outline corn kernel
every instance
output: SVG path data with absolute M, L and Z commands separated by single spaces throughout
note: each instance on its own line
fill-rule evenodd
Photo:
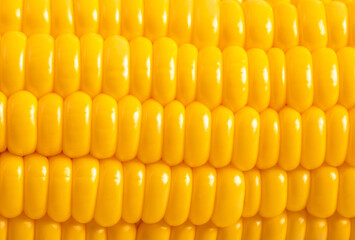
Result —
M 25 63 L 25 88 L 32 93 L 38 98 L 44 95 L 53 91 L 53 62 L 54 42 L 52 37 L 48 35 L 40 34 L 36 34 L 29 38 L 27 42 L 26 50 Z
M 300 45 L 304 46 L 309 49 L 312 50 L 323 47 L 327 46 L 327 42 L 328 38 L 326 17 L 325 12 L 325 8 L 322 2 L 318 0 L 300 0 L 298 6 L 297 5 L 299 23 L 300 37 Z
M 24 0 L 23 3 L 23 24 L 22 29 L 25 34 L 29 36 L 34 34 L 43 33 L 50 33 L 50 26 L 51 28 L 50 19 L 50 1 L 48 0 Z
M 129 56 L 129 51 L 130 53 L 129 45 L 127 41 L 121 37 L 117 36 L 112 36 L 106 40 L 104 44 L 103 55 L 104 55 L 103 62 L 102 87 L 102 92 L 107 94 L 118 100 L 124 96 L 128 94 L 129 88 L 129 63 L 130 65 Z
M 310 193 L 307 205 L 308 212 L 314 216 L 322 218 L 328 218 L 333 214 L 336 209 L 336 205 L 338 196 L 338 185 L 339 181 L 338 172 L 337 168 L 331 167 L 325 165 L 315 170 L 311 171 L 311 176 Z
M 71 208 L 72 186 L 73 177 L 72 172 L 72 161 L 67 157 L 63 155 L 58 155 L 49 159 L 49 174 L 47 209 L 48 214 L 54 221 L 61 222 L 67 221 L 71 215 Z
M 45 217 L 40 219 L 35 222 L 35 238 L 39 240 L 44 240 L 48 238 L 55 240 L 60 240 L 61 238 L 61 224 L 57 222 L 54 221 L 47 216 Z
M 192 187 L 192 169 L 183 164 L 181 164 L 171 168 L 171 184 L 168 203 L 164 218 L 166 222 L 171 226 L 178 226 L 186 222 L 188 218 L 191 203 Z
M 122 164 L 114 159 L 112 158 L 100 160 L 99 171 L 99 183 L 97 193 L 94 218 L 96 222 L 103 227 L 112 226 L 120 220 L 122 211 L 123 183 L 123 173 Z
M 94 214 L 97 193 L 99 178 L 99 164 L 98 160 L 88 156 L 89 157 L 85 157 L 74 159 L 72 165 L 72 174 L 73 178 L 72 183 L 72 215 L 75 220 L 81 223 L 87 223 L 93 218 Z
M 107 239 L 110 240 L 115 240 L 113 239 L 120 240 L 135 240 L 136 236 L 136 226 L 133 224 L 131 224 L 121 221 L 115 225 L 109 228 L 107 228 Z
M 26 215 L 32 219 L 38 219 L 43 217 L 46 213 L 47 200 L 48 186 L 49 165 L 48 160 L 46 157 L 36 154 L 26 155 L 23 160 L 24 168 L 24 193 L 23 191 L 24 199 L 24 211 Z
M 24 89 L 25 83 L 24 84 L 25 76 L 24 69 L 25 61 L 24 57 L 27 39 L 23 33 L 17 32 L 8 32 L 2 36 L 1 41 L 1 45 L 0 52 L 1 56 L 0 79 L 0 88 L 3 93 L 8 96 L 20 90 Z
M 172 227 L 171 230 L 170 240 L 194 240 L 195 238 L 195 226 L 190 223 L 191 222 L 187 222 L 183 224 L 176 227 Z
M 80 58 L 81 62 L 80 71 L 80 79 L 81 77 L 80 86 L 80 90 L 85 92 L 91 97 L 95 96 L 101 92 L 102 82 L 102 65 L 103 41 L 102 37 L 96 34 L 87 34 L 80 38 Z
M 193 181 L 192 190 L 191 205 L 190 210 L 189 219 L 193 224 L 198 225 L 206 224 L 212 216 L 214 208 L 215 203 L 216 187 L 217 183 L 216 182 L 216 169 L 215 169 L 208 165 L 203 166 L 194 168 L 193 171 Z
M 166 165 L 160 162 L 146 165 L 146 177 L 144 199 L 142 216 L 142 220 L 146 223 L 155 223 L 163 219 L 168 204 L 168 200 L 170 192 L 171 174 L 171 169 Z

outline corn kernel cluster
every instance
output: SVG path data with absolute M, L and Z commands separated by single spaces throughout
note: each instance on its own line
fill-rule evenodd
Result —
M 0 0 L 0 240 L 250 240 L 355 239 L 355 0 L 58 0 Z

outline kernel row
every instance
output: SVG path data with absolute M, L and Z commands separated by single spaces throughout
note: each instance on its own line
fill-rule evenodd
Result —
M 348 45 L 355 46 L 355 2 L 346 3 L 335 1 L 323 3 L 317 0 L 299 1 L 296 6 L 284 1 L 280 4 L 274 4 L 275 0 L 270 0 L 273 8 L 264 0 L 249 0 L 239 4 L 233 0 L 220 1 L 216 0 L 133 0 L 93 0 L 89 1 L 83 0 L 1 0 L 2 10 L 0 14 L 0 34 L 9 31 L 22 31 L 28 36 L 39 33 L 51 34 L 55 37 L 64 33 L 74 33 L 80 37 L 87 33 L 98 33 L 105 38 L 112 35 L 121 35 L 130 40 L 139 36 L 144 36 L 153 41 L 160 37 L 167 36 L 172 38 L 180 45 L 184 43 L 192 43 L 199 48 L 207 46 L 218 46 L 222 48 L 233 45 L 249 48 L 261 48 L 266 50 L 272 47 L 279 47 L 285 50 L 293 46 L 301 45 L 313 50 L 317 48 L 329 46 L 335 50 Z
M 353 188 L 355 181 L 355 168 L 345 164 L 338 168 L 324 165 L 314 170 L 307 170 L 301 167 L 287 172 L 278 167 L 262 170 L 254 169 L 242 172 L 231 166 L 216 169 L 208 165 L 192 168 L 182 164 L 172 167 L 160 162 L 145 165 L 135 160 L 122 163 L 114 158 L 99 160 L 89 156 L 71 159 L 63 155 L 47 158 L 38 154 L 33 154 L 21 157 L 6 152 L 0 155 L 0 195 L 0 214 L 8 218 L 17 217 L 23 210 L 30 219 L 39 219 L 48 214 L 54 221 L 65 222 L 71 217 L 81 223 L 88 223 L 94 219 L 99 224 L 106 227 L 116 224 L 121 218 L 128 223 L 136 223 L 141 220 L 147 223 L 156 223 L 164 219 L 170 226 L 177 226 L 188 220 L 199 226 L 211 221 L 218 227 L 225 227 L 237 222 L 240 217 L 252 217 L 258 214 L 263 217 L 274 217 L 286 210 L 299 211 L 306 209 L 313 217 L 328 218 L 336 212 L 345 217 L 355 217 L 355 192 Z
M 0 217 L 0 240 L 136 240 L 136 231 L 139 232 L 139 228 L 134 224 L 130 224 L 122 221 L 111 227 L 106 228 L 99 225 L 95 221 L 85 224 L 79 223 L 72 219 L 70 219 L 63 223 L 56 222 L 47 216 L 37 220 L 29 218 L 24 214 L 22 214 L 14 218 L 7 218 Z M 145 238 L 137 238 L 142 240 Z
M 169 226 L 163 221 L 153 224 L 147 224 L 143 222 L 138 224 L 131 224 L 121 221 L 113 226 L 105 228 L 99 225 L 94 221 L 86 224 L 79 223 L 72 219 L 62 223 L 55 222 L 47 216 L 37 220 L 30 219 L 23 214 L 17 217 L 8 219 L 0 217 L 0 240 L 7 240 L 88 240 L 183 240 L 272 240 L 311 240 L 315 239 L 324 240 L 343 240 L 354 239 L 355 236 L 354 219 L 342 217 L 336 214 L 327 219 L 314 217 L 310 215 L 305 211 L 298 212 L 285 212 L 273 218 L 263 218 L 259 216 L 248 218 L 242 218 L 237 222 L 227 227 L 219 228 L 214 225 L 210 222 L 204 225 L 196 226 L 188 222 L 178 226 Z
M 340 166 L 345 162 L 355 167 L 355 108 L 348 111 L 340 105 L 336 105 L 325 112 L 313 106 L 301 114 L 290 107 L 284 107 L 279 113 L 269 108 L 260 113 L 248 106 L 244 107 L 235 114 L 224 106 L 220 106 L 211 111 L 204 105 L 199 102 L 194 102 L 185 107 L 178 101 L 173 101 L 164 107 L 154 100 L 150 99 L 141 104 L 138 99 L 130 95 L 124 97 L 117 102 L 109 95 L 101 94 L 92 99 L 84 92 L 76 92 L 63 99 L 55 93 L 48 94 L 37 100 L 29 91 L 18 91 L 7 99 L 0 91 L 0 152 L 7 151 L 21 156 L 37 152 L 45 156 L 52 156 L 62 152 L 69 157 L 81 157 L 88 154 L 101 159 L 116 156 L 121 162 L 137 158 L 144 163 L 152 163 L 162 160 L 167 164 L 173 166 L 183 162 L 189 166 L 194 167 L 208 163 L 217 168 L 231 164 L 244 172 L 255 167 L 265 169 L 278 165 L 287 170 L 295 169 L 300 165 L 307 169 L 315 169 L 325 162 L 332 166 Z
M 195 226 L 188 222 L 180 226 L 174 227 L 167 226 L 164 222 L 153 224 L 148 224 L 142 223 L 139 225 L 138 232 L 140 236 L 150 236 L 143 239 L 150 240 L 155 240 L 159 235 L 159 240 L 237 240 L 312 240 L 316 239 L 321 240 L 353 240 L 355 236 L 354 220 L 342 217 L 336 214 L 327 219 L 314 217 L 308 214 L 304 211 L 298 212 L 285 212 L 273 218 L 263 218 L 259 216 L 248 218 L 242 218 L 236 223 L 227 227 L 219 228 L 210 223 L 199 226 Z
M 355 49 L 350 47 L 341 48 L 336 54 L 331 48 L 321 48 L 312 53 L 304 47 L 297 46 L 290 49 L 285 53 L 276 47 L 266 52 L 260 49 L 245 50 L 236 46 L 229 47 L 222 51 L 215 47 L 206 47 L 198 51 L 193 45 L 187 44 L 178 47 L 171 38 L 160 38 L 152 44 L 147 38 L 136 38 L 129 43 L 119 36 L 112 36 L 104 41 L 99 35 L 88 34 L 79 39 L 73 35 L 67 34 L 61 35 L 54 40 L 51 36 L 41 34 L 33 35 L 27 40 L 24 34 L 17 32 L 9 32 L 2 37 L 0 48 L 0 91 L 7 96 L 25 88 L 38 98 L 53 91 L 63 97 L 80 90 L 93 97 L 103 92 L 118 100 L 130 93 L 142 102 L 152 97 L 164 106 L 175 99 L 186 105 L 196 100 L 213 109 L 222 104 L 235 112 L 247 104 L 260 112 L 269 107 L 279 110 L 287 105 L 302 113 L 313 104 L 325 111 L 337 103 L 349 109 L 355 106 Z

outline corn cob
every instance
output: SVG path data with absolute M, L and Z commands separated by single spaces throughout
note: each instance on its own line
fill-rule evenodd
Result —
M 355 97 L 354 2 L 350 0 L 332 1 L 300 0 L 193 0 L 93 0 L 88 2 L 81 0 L 1 0 L 0 23 L 1 40 L 0 47 L 0 197 L 0 239 L 124 239 L 153 240 L 195 239 L 199 240 L 260 239 L 355 239 L 354 217 L 355 149 L 354 115 Z
M 40 240 L 49 238 L 53 240 L 65 239 L 72 240 L 83 240 L 87 239 L 104 240 L 132 240 L 136 239 L 141 240 L 180 240 L 184 239 L 189 240 L 203 240 L 207 239 L 216 240 L 261 239 L 312 239 L 319 238 L 332 240 L 335 239 L 351 239 L 354 237 L 351 231 L 355 222 L 351 219 L 342 217 L 336 214 L 327 219 L 321 218 L 316 218 L 304 211 L 299 212 L 284 212 L 277 216 L 272 218 L 263 218 L 259 216 L 248 218 L 243 218 L 234 224 L 224 228 L 218 228 L 210 222 L 204 225 L 196 226 L 188 222 L 178 226 L 169 226 L 163 221 L 153 224 L 148 224 L 143 222 L 138 224 L 130 224 L 122 221 L 111 227 L 106 228 L 98 225 L 94 222 L 83 224 L 79 223 L 72 219 L 62 223 L 58 223 L 46 217 L 36 220 L 31 219 L 22 214 L 18 217 L 9 219 L 1 218 L 0 238 L 5 239 L 36 239 Z
M 27 35 L 40 33 L 51 34 L 56 37 L 64 33 L 74 33 L 80 37 L 87 33 L 98 33 L 104 37 L 120 34 L 129 40 L 139 36 L 144 36 L 152 40 L 165 36 L 171 37 L 179 45 L 190 42 L 199 48 L 212 45 L 224 48 L 231 45 L 244 46 L 248 49 L 256 47 L 266 50 L 274 46 L 285 50 L 293 46 L 302 45 L 312 50 L 321 47 L 330 47 L 334 49 L 338 49 L 347 45 L 355 46 L 354 26 L 354 14 L 355 4 L 350 0 L 346 1 L 320 1 L 316 0 L 298 1 L 268 0 L 271 6 L 262 0 L 244 1 L 190 0 L 145 0 L 133 0 L 93 0 L 88 2 L 81 0 L 15 0 L 2 0 L 2 10 L 0 16 L 0 30 L 2 34 L 9 31 L 22 31 Z
M 227 126 L 230 119 L 233 119 L 233 117 L 238 120 L 235 125 L 237 129 L 235 134 L 237 134 L 235 138 L 236 140 L 239 139 L 239 135 L 249 137 L 249 134 L 238 133 L 238 130 L 244 130 L 243 118 L 248 119 L 248 117 L 255 115 L 250 120 L 246 120 L 247 122 L 253 123 L 254 119 L 259 119 L 257 122 L 260 126 L 256 138 L 250 140 L 251 147 L 247 149 L 255 149 L 251 151 L 254 153 L 254 157 L 251 158 L 250 161 L 244 162 L 245 159 L 248 159 L 250 153 L 242 150 L 245 149 L 244 141 L 241 141 L 241 144 L 238 149 L 238 144 L 235 143 L 237 150 L 234 150 L 234 154 L 237 153 L 237 156 L 240 155 L 241 153 L 245 155 L 238 156 L 242 161 L 239 161 L 239 164 L 243 165 L 238 165 L 238 157 L 237 160 L 234 160 L 236 158 L 232 156 L 232 162 L 235 166 L 244 171 L 249 170 L 255 166 L 261 169 L 269 168 L 275 165 L 277 161 L 278 147 L 276 144 L 280 134 L 277 132 L 271 131 L 270 133 L 267 131 L 273 128 L 271 126 L 276 123 L 277 126 L 281 124 L 278 123 L 278 117 L 274 110 L 268 109 L 258 114 L 258 112 L 249 107 L 246 107 L 236 113 L 234 117 L 232 113 L 226 114 L 228 112 L 227 109 L 223 107 L 219 107 L 213 110 L 211 114 L 209 109 L 203 106 L 203 104 L 195 102 L 187 106 L 187 109 L 191 108 L 192 110 L 190 110 L 191 114 L 201 114 L 201 108 L 204 117 L 207 113 L 208 119 L 211 119 L 209 122 L 213 123 L 212 115 L 219 121 L 223 120 L 221 124 L 218 124 L 214 127 L 218 130 L 213 130 L 213 124 L 210 130 L 207 131 L 207 136 L 206 133 L 202 131 L 202 136 L 206 137 L 192 136 L 192 139 L 189 134 L 194 132 L 192 129 L 196 129 L 196 126 L 192 125 L 189 132 L 189 114 L 186 114 L 186 119 L 187 126 L 186 129 L 186 136 L 183 136 L 179 139 L 186 140 L 185 144 L 186 146 L 184 150 L 187 151 L 188 153 L 180 154 L 181 156 L 184 156 L 186 163 L 188 163 L 191 167 L 199 166 L 203 164 L 209 159 L 209 154 L 213 156 L 211 157 L 211 164 L 214 164 L 215 167 L 225 166 L 229 164 L 228 160 L 230 157 L 224 157 L 223 159 L 227 159 L 227 162 L 222 164 L 218 162 L 220 159 L 221 154 L 224 155 L 229 152 L 232 155 L 232 148 L 230 147 L 227 150 L 221 151 L 220 147 L 218 147 L 218 141 L 213 144 L 215 138 L 213 134 L 210 133 L 219 133 L 220 129 L 218 125 Z M 300 132 L 299 129 L 300 122 L 302 122 L 302 146 L 298 148 L 302 148 L 302 151 L 300 149 L 296 152 L 300 152 L 294 155 L 286 151 L 286 155 L 288 154 L 297 160 L 297 156 L 301 155 L 301 165 L 308 169 L 315 169 L 322 165 L 326 154 L 326 162 L 337 167 L 342 164 L 345 158 L 346 149 L 346 144 L 348 140 L 347 117 L 347 110 L 344 107 L 338 106 L 333 107 L 324 114 L 322 110 L 316 107 L 312 107 L 304 112 L 303 112 L 301 121 L 299 120 L 301 115 L 298 114 L 295 112 L 297 120 L 293 121 L 295 123 L 294 128 L 296 128 L 296 135 L 301 135 L 300 133 L 297 134 L 297 131 Z M 148 136 L 151 136 L 151 130 L 154 129 L 154 125 L 157 124 L 159 125 L 156 121 L 160 119 L 161 122 L 162 116 L 165 116 L 166 113 L 163 114 L 162 111 L 167 111 L 173 113 L 175 109 L 184 109 L 183 105 L 177 102 L 173 102 L 167 105 L 165 109 L 160 104 L 152 100 L 143 103 L 143 107 L 145 103 L 147 106 L 149 102 L 151 109 L 147 108 L 148 110 L 145 112 L 153 114 L 153 116 L 159 115 L 159 118 L 141 118 L 146 119 L 147 122 L 143 121 L 141 130 L 143 135 L 146 134 L 147 137 L 135 137 L 135 145 L 138 144 L 138 150 L 136 146 L 137 156 L 145 163 L 153 163 L 150 160 L 145 159 L 145 155 L 151 155 L 149 157 L 152 157 L 153 162 L 159 160 L 163 154 L 161 153 L 163 144 L 161 143 L 163 134 L 161 132 L 161 129 L 165 129 L 164 124 L 157 132 L 160 133 L 160 141 L 158 136 L 158 141 L 152 144 L 155 145 L 158 145 L 158 148 L 153 148 L 150 145 L 143 146 L 143 150 L 140 150 L 142 141 L 144 142 L 144 140 L 137 141 L 137 139 L 148 139 Z M 88 104 L 90 105 L 91 99 L 89 96 L 83 93 L 75 93 L 67 97 L 64 103 L 63 112 L 63 149 L 65 149 L 66 138 L 64 133 L 66 128 L 65 121 L 68 123 L 67 126 L 71 126 L 68 124 L 73 122 L 70 117 L 73 114 L 73 116 L 79 116 L 77 114 L 81 112 L 77 110 L 83 109 L 82 114 L 84 116 L 78 119 L 84 119 L 84 126 L 87 121 L 85 118 L 88 112 L 90 116 L 90 110 L 85 112 L 85 109 L 87 109 Z M 9 100 L 8 108 L 11 109 L 9 112 L 9 115 L 18 116 L 17 113 L 23 113 L 23 109 L 28 108 L 29 114 L 27 114 L 29 117 L 28 125 L 31 125 L 33 123 L 33 119 L 36 119 L 37 114 L 36 114 L 37 98 L 28 92 L 21 91 L 13 94 L 12 99 L 20 99 L 18 101 L 20 104 L 16 105 L 17 102 L 16 100 L 11 101 L 11 99 Z M 99 131 L 101 129 L 96 127 L 91 127 L 89 123 L 89 126 L 83 127 L 86 128 L 84 131 L 81 139 L 74 135 L 75 144 L 68 144 L 67 140 L 67 146 L 70 146 L 68 151 L 64 150 L 64 153 L 72 157 L 79 157 L 75 156 L 75 150 L 82 148 L 82 146 L 91 146 L 96 144 L 90 144 L 90 131 L 92 129 Z M 18 133 L 29 132 L 30 133 L 32 132 L 35 137 L 31 138 L 25 140 L 31 140 L 29 145 L 34 145 L 36 147 L 36 134 L 41 131 L 37 131 L 36 126 L 34 128 L 31 128 L 28 131 L 22 131 L 20 127 L 27 125 L 20 122 L 18 125 L 12 126 L 13 129 L 10 127 L 3 125 L 5 128 L 8 127 L 8 132 L 11 133 L 9 136 L 16 134 L 16 130 Z M 59 113 L 55 110 L 58 109 L 58 104 L 60 106 L 61 98 L 57 95 L 51 94 L 49 96 L 55 100 L 52 101 L 56 104 L 49 104 L 48 110 L 52 110 L 54 117 L 52 119 L 58 119 L 58 114 L 61 116 L 61 112 Z M 48 139 L 54 140 L 56 145 L 61 145 L 61 126 L 60 122 L 59 125 L 60 127 L 47 127 L 47 129 L 54 129 L 58 133 L 59 128 L 59 134 L 56 135 L 60 136 L 57 139 L 52 137 L 52 138 L 47 136 L 44 140 L 42 146 L 44 146 Z M 256 201 L 258 203 L 246 209 L 246 214 L 250 214 L 246 216 L 252 216 L 256 214 L 259 208 L 260 199 Z M 192 151 L 189 155 L 188 149 L 191 148 L 196 141 L 199 143 L 198 140 L 202 140 L 202 147 L 196 149 L 202 150 L 202 155 L 201 152 L 195 153 Z M 332 131 L 335 135 L 345 129 L 341 139 L 343 140 L 341 143 L 345 142 L 345 144 L 339 144 L 339 146 L 336 145 L 338 142 L 332 141 Z M 333 100 L 328 103 L 325 101 L 318 101 L 318 103 L 324 110 L 336 103 L 337 99 L 333 97 Z M 73 126 L 67 131 L 69 137 L 71 133 L 75 132 L 78 127 L 83 126 L 82 124 L 79 123 L 78 126 Z M 273 146 L 271 148 L 267 145 L 268 140 L 274 135 L 275 141 L 272 141 L 276 146 Z M 267 211 L 269 210 L 270 206 L 263 207 L 260 205 L 260 211 L 266 211 L 262 215 L 269 216 Z M 326 134 L 330 134 L 330 137 L 325 138 L 325 122 L 326 116 L 329 121 L 326 121 L 329 129 Z M 316 135 L 310 133 L 312 130 L 319 128 L 320 134 Z M 321 211 L 314 210 L 313 215 L 321 214 L 324 210 L 323 208 Z M 253 58 L 255 53 L 256 55 L 263 52 L 253 51 L 250 58 Z M 270 190 L 265 190 L 265 192 L 271 192 L 278 189 L 275 187 L 270 188 Z M 110 99 L 110 97 L 106 95 L 99 95 L 103 97 L 103 99 Z M 296 168 L 298 165 L 297 161 L 295 165 L 289 168 L 289 170 Z M 10 123 L 15 123 L 16 121 L 11 120 L 12 118 L 10 118 L 6 121 Z M 201 163 L 198 158 L 204 157 L 206 160 L 204 160 Z M 204 214 L 208 213 L 205 209 L 199 211 Z M 229 130 L 227 136 L 234 136 L 230 132 L 234 132 Z M 261 104 L 255 103 L 254 106 L 259 106 L 263 104 L 264 101 L 262 101 Z M 290 116 L 292 111 L 295 111 L 291 109 L 285 108 L 285 111 L 288 110 L 290 112 Z M 269 122 L 269 127 L 262 127 L 265 125 L 261 123 L 265 122 L 266 126 L 268 126 L 266 123 Z M 214 196 L 207 196 L 207 199 L 211 199 L 214 200 Z M 26 120 L 26 117 L 18 118 L 20 121 Z M 253 201 L 246 201 L 249 205 L 253 205 Z M 115 100 L 114 99 L 108 101 L 115 105 Z M 191 124 L 195 124 L 195 119 L 193 116 Z M 172 164 L 172 165 L 177 164 L 182 161 L 182 157 L 180 157 L 180 161 Z M 213 204 L 210 206 L 210 213 L 214 208 Z M 73 109 L 70 111 L 66 106 L 72 106 Z M 24 155 L 29 153 L 19 152 L 17 154 Z M 148 213 L 147 216 L 153 216 L 154 212 Z M 75 146 L 74 151 L 70 151 L 70 147 Z M 175 119 L 178 119 L 181 114 L 175 115 Z M 314 205 L 317 206 L 317 199 L 310 202 L 315 202 Z M 114 135 L 117 134 L 117 130 L 113 128 Z M 79 156 L 87 154 L 89 151 L 82 153 Z M 198 163 L 189 162 L 188 158 Z M 329 210 L 329 208 L 325 208 L 327 211 L 334 212 L 334 210 Z M 41 132 L 48 134 L 48 130 L 45 130 Z M 265 141 L 259 141 L 259 134 L 261 139 L 265 139 Z M 260 153 L 258 153 L 259 150 L 258 142 L 260 142 Z M 328 151 L 325 150 L 325 144 L 327 144 Z M 105 101 L 101 100 L 103 103 L 101 104 L 103 106 L 108 104 L 104 104 Z M 121 129 L 127 129 L 124 124 Z M 129 158 L 126 161 L 135 157 L 135 154 L 132 155 L 132 158 Z M 226 208 L 220 207 L 221 211 L 225 210 Z M 288 56 L 286 52 L 286 63 L 287 63 Z M 278 202 L 281 207 L 285 204 Z M 322 98 L 329 101 L 329 97 Z M 120 106 L 120 102 L 125 100 L 120 100 L 117 105 Z M 61 149 L 51 155 L 59 153 Z M 315 187 L 314 191 L 322 187 Z M 140 104 L 137 99 L 134 101 L 138 103 L 138 106 Z M 151 144 L 150 141 L 146 140 L 147 144 Z M 98 150 L 102 150 L 102 147 L 97 147 Z M 127 98 L 135 99 L 129 95 Z M 166 154 L 168 154 L 170 149 L 166 150 Z M 318 66 L 316 60 L 314 66 Z M 92 137 L 92 139 L 99 139 L 97 137 Z M 158 157 L 154 160 L 154 157 L 158 154 Z M 200 204 L 196 204 L 197 210 Z M 302 207 L 297 210 L 302 210 L 305 206 Z M 72 102 L 68 100 L 69 98 L 73 99 Z M 339 129 L 334 131 L 331 130 L 335 127 L 335 129 Z M 142 112 L 144 117 L 144 106 Z M 203 190 L 202 187 L 198 187 L 198 189 Z M 4 102 L 7 99 L 3 96 Z M 65 119 L 66 116 L 69 116 L 69 119 Z M 225 119 L 222 117 L 224 114 L 226 117 Z M 151 119 L 156 120 L 151 123 Z M 230 146 L 234 143 L 226 144 Z M 334 200 L 330 205 L 334 205 Z M 145 128 L 148 132 L 144 133 Z M 180 130 L 183 135 L 185 132 Z M 169 139 L 168 135 L 164 138 Z M 97 116 L 98 114 L 93 114 L 93 116 Z M 179 149 L 181 153 L 182 146 Z M 221 197 L 222 200 L 227 197 Z M 276 200 L 282 201 L 282 198 Z M 106 117 L 106 119 L 110 119 L 110 117 Z M 120 119 L 119 117 L 117 118 L 118 122 Z M 222 135 L 221 139 L 225 139 Z M 213 157 L 217 150 L 217 154 Z M 280 158 L 280 166 L 282 158 Z M 156 109 L 161 109 L 156 112 Z M 5 115 L 4 110 L 2 115 Z M 102 124 L 102 126 L 107 125 L 107 124 Z M 172 139 L 176 140 L 175 138 L 170 137 Z M 120 160 L 125 160 L 118 157 Z M 234 218 L 238 215 L 233 215 Z M 209 148 L 211 145 L 211 152 Z M 124 146 L 122 149 L 126 150 Z M 194 211 L 189 212 L 193 214 Z M 13 139 L 18 140 L 16 137 Z M 292 150 L 289 152 L 294 153 Z M 253 74 L 255 71 L 251 71 Z M 210 99 L 206 98 L 206 101 Z M 26 104 L 30 106 L 26 107 Z M 251 129 L 252 133 L 254 129 Z M 31 134 L 27 134 L 29 137 Z M 211 138 L 211 144 L 209 139 Z M 21 143 L 19 144 L 21 146 L 20 148 L 24 146 L 21 146 Z M 216 147 L 212 147 L 217 144 Z M 287 161 L 284 161 L 286 165 Z M 249 187 L 249 191 L 252 187 Z M 297 197 L 299 194 L 295 194 Z M 251 199 L 255 199 L 253 196 Z M 201 215 L 201 213 L 195 215 Z M 16 111 L 17 107 L 19 110 Z M 9 146 L 10 150 L 12 147 Z M 225 203 L 223 202 L 222 207 Z M 253 60 L 248 61 L 253 62 Z M 16 96 L 21 96 L 16 98 Z M 192 106 L 197 106 L 193 108 Z M 264 107 L 259 107 L 263 109 Z M 150 111 L 155 109 L 155 111 Z M 166 109 L 171 109 L 171 110 L 166 110 Z M 221 129 L 226 129 L 225 127 Z M 118 137 L 113 137 L 113 139 Z M 300 137 L 295 139 L 300 139 Z M 170 156 L 175 154 L 170 154 Z M 185 157 L 191 155 L 190 157 Z M 168 159 L 163 157 L 163 159 Z M 255 97 L 256 100 L 259 100 Z M 297 104 L 297 101 L 294 102 Z M 282 114 L 282 111 L 279 113 Z M 295 138 L 292 138 L 293 141 Z M 82 141 L 83 138 L 85 141 Z M 263 144 L 266 144 L 266 147 Z M 337 192 L 337 189 L 334 191 Z M 203 191 L 200 194 L 203 194 Z M 335 196 L 338 195 L 335 193 Z M 53 106 L 57 106 L 53 108 Z M 75 118 L 72 119 L 77 120 Z M 75 140 L 75 136 L 77 140 Z M 290 65 L 293 66 L 294 64 Z M 286 166 L 285 169 L 288 167 Z M 334 91 L 336 92 L 336 89 Z M 44 98 L 48 96 L 43 97 Z M 115 109 L 115 107 L 112 108 Z M 14 112 L 11 112 L 13 110 Z M 170 114 L 167 114 L 169 116 Z M 238 121 L 241 120 L 241 122 Z M 153 126 L 153 128 L 150 127 Z M 169 163 L 169 161 L 166 162 Z M 264 201 L 266 203 L 267 201 Z M 222 219 L 223 217 L 220 217 Z

